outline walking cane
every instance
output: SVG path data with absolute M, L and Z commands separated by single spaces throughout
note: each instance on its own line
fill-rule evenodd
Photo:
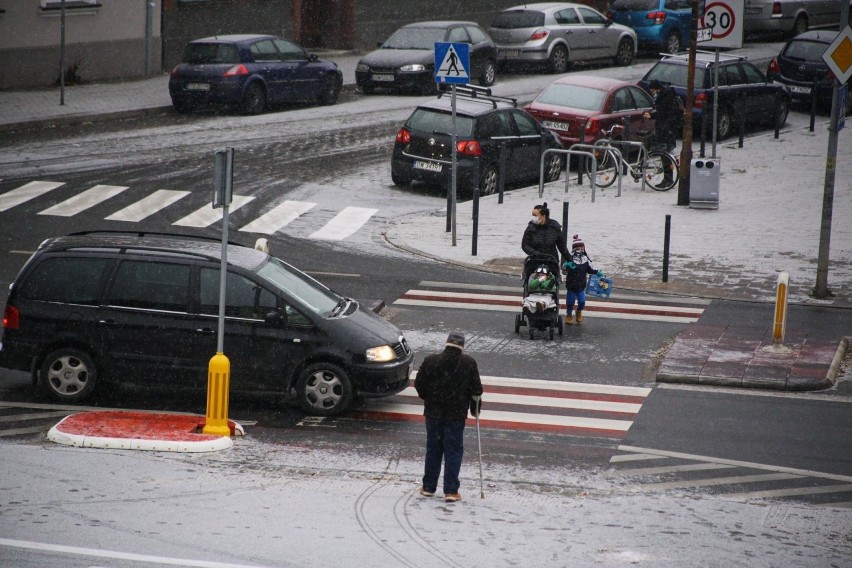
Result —
M 478 411 L 476 417 L 476 426 L 478 447 L 479 461 L 480 487 L 481 490 L 480 497 L 484 498 L 483 480 L 482 457 L 481 443 L 480 426 L 480 422 L 479 415 L 481 412 L 481 405 Z

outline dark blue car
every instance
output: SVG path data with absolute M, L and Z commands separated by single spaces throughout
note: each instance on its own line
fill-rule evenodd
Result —
M 314 101 L 323 105 L 336 104 L 342 85 L 342 73 L 335 63 L 319 59 L 292 42 L 271 35 L 223 35 L 196 40 L 187 44 L 182 61 L 171 73 L 169 87 L 172 103 L 178 112 L 187 112 L 199 107 L 216 106 L 233 106 L 248 114 L 262 113 L 271 105 L 304 101 Z
M 688 47 L 691 27 L 691 0 L 614 0 L 610 8 L 610 16 L 614 22 L 630 27 L 636 32 L 640 50 L 660 50 L 666 53 L 675 54 Z

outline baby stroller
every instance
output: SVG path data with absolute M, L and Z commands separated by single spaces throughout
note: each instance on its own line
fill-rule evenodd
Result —
M 558 330 L 559 335 L 563 334 L 562 320 L 559 316 L 559 285 L 560 275 L 558 259 L 551 255 L 543 254 L 529 255 L 525 260 L 522 280 L 523 284 L 523 297 L 521 313 L 515 316 L 515 332 L 520 334 L 520 328 L 528 326 L 530 339 L 534 339 L 536 330 L 547 330 L 551 341 L 554 336 L 554 330 Z M 534 274 L 537 279 L 552 278 L 552 285 L 544 290 L 530 290 L 530 278 Z

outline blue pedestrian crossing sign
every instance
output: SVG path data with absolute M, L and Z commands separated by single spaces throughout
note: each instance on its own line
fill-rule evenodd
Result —
M 439 84 L 443 83 L 448 84 L 465 84 L 470 82 L 469 44 L 462 43 L 435 42 L 435 82 Z

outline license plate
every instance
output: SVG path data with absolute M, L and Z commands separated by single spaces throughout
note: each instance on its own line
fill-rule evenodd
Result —
M 744 14 L 747 15 L 758 15 L 762 13 L 762 8 L 760 7 L 749 7 L 744 9 Z
M 372 74 L 372 80 L 378 82 L 393 82 L 395 79 L 394 75 L 390 74 Z
M 443 165 L 439 163 L 416 160 L 413 165 L 414 169 L 424 170 L 438 173 L 442 172 Z
M 567 131 L 570 129 L 570 125 L 568 123 L 549 121 L 543 121 L 542 124 L 545 128 L 556 130 Z
M 792 93 L 803 94 L 811 94 L 812 89 L 810 88 L 812 87 L 802 86 L 792 86 L 792 84 L 789 88 Z
M 506 57 L 516 57 L 520 54 L 518 50 L 500 50 L 500 55 L 502 55 Z
M 209 91 L 210 85 L 206 83 L 186 83 L 185 89 L 189 91 Z

